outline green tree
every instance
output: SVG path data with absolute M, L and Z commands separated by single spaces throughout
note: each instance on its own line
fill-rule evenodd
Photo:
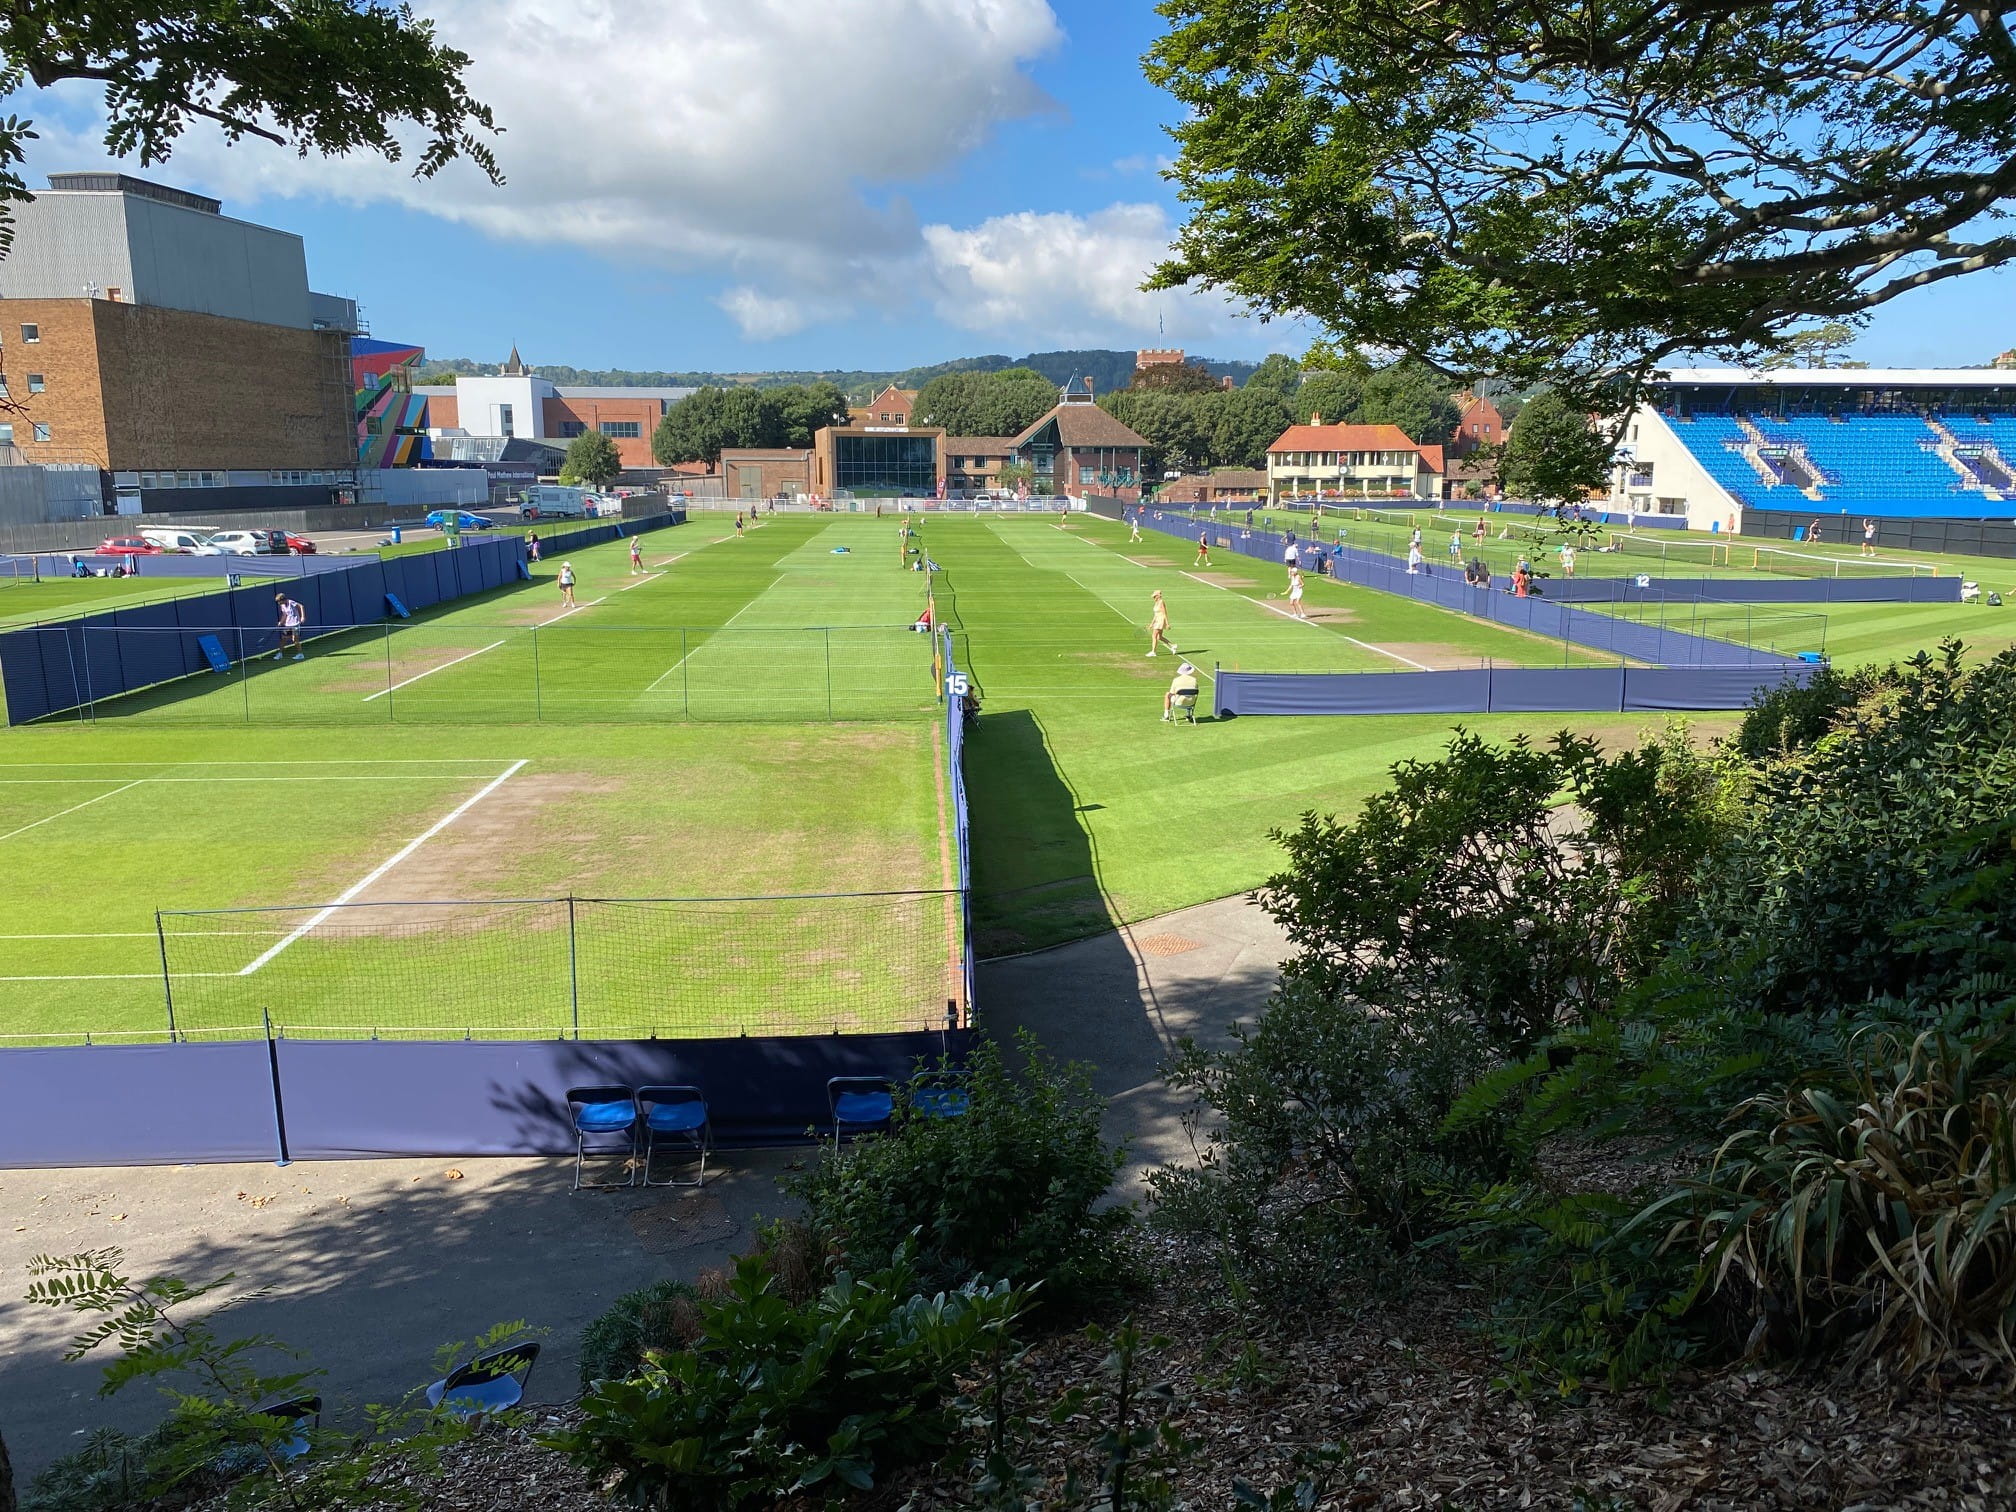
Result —
M 1607 433 L 1593 424 L 1587 414 L 1571 405 L 1562 395 L 1549 391 L 1535 395 L 1521 410 L 1518 423 L 1511 428 L 1500 463 L 1500 479 L 1506 491 L 1514 497 L 1557 507 L 1586 497 L 1586 478 L 1607 475 L 1615 446 Z
M 428 135 L 415 165 L 416 176 L 430 177 L 459 156 L 470 160 L 495 184 L 504 180 L 486 136 L 495 129 L 491 111 L 464 88 L 467 55 L 436 43 L 433 26 L 403 5 L 332 4 L 325 0 L 95 0 L 92 5 L 16 4 L 0 9 L 0 94 L 75 79 L 104 84 L 107 119 L 103 142 L 113 157 L 136 155 L 142 167 L 163 163 L 192 119 L 216 121 L 233 143 L 251 135 L 308 154 L 372 153 L 397 162 L 406 153 L 396 128 L 411 122 Z M 0 250 L 12 242 L 11 205 L 33 198 L 19 172 L 33 123 L 12 115 L 0 123 Z
M 1159 391 L 1186 394 L 1211 393 L 1221 391 L 1220 381 L 1201 363 L 1191 359 L 1180 363 L 1159 362 L 1137 370 L 1129 387 L 1138 391 Z
M 453 369 L 443 369 L 418 377 L 415 381 L 418 386 L 452 386 L 456 383 L 458 375 Z
M 1764 358 L 1759 365 L 1764 369 L 1777 370 L 1793 367 L 1859 367 L 1867 364 L 1845 360 L 1845 354 L 1856 338 L 1856 331 L 1844 322 L 1828 321 L 1813 327 L 1789 333 L 1785 337 L 1782 350 Z
M 568 445 L 559 476 L 561 483 L 585 485 L 597 489 L 603 488 L 621 474 L 623 466 L 617 447 L 612 439 L 598 430 L 588 430 L 573 439 Z
M 1123 389 L 1102 396 L 1098 404 L 1150 442 L 1155 449 L 1153 459 L 1144 459 L 1144 469 L 1155 473 L 1167 465 L 1190 469 L 1209 466 L 1215 454 L 1207 407 L 1216 396 L 1184 394 L 1157 390 Z
M 732 389 L 705 387 L 670 406 L 653 435 L 653 457 L 662 465 L 699 460 L 715 466 L 724 448 L 773 447 L 788 444 L 785 405 L 776 397 L 779 392 L 740 387 Z
M 1277 353 L 1268 356 L 1247 378 L 1242 387 L 1270 389 L 1292 398 L 1302 383 L 1302 367 L 1299 360 Z
M 942 426 L 952 435 L 1015 436 L 1058 404 L 1058 385 L 1029 368 L 1012 368 L 993 373 L 959 372 L 934 377 L 921 389 L 913 412 L 919 425 Z
M 848 413 L 847 398 L 838 386 L 829 380 L 819 379 L 805 384 L 791 385 L 769 391 L 779 410 L 781 436 L 776 445 L 791 447 L 810 447 L 815 432 L 830 425 L 847 423 Z
M 1318 372 L 1305 380 L 1296 393 L 1294 402 L 1297 420 L 1307 424 L 1320 414 L 1325 424 L 1357 423 L 1364 403 L 1365 380 L 1357 373 L 1331 370 Z
M 1363 402 L 1357 417 L 1358 423 L 1398 425 L 1411 439 L 1423 444 L 1440 444 L 1449 440 L 1460 414 L 1445 377 L 1425 364 L 1404 358 L 1372 374 L 1363 385 Z
M 1247 468 L 1264 466 L 1267 448 L 1292 422 L 1293 414 L 1289 398 L 1268 387 L 1249 387 L 1219 394 L 1205 401 L 1210 430 L 1212 462 L 1216 465 Z
M 1592 7 L 1575 0 L 1437 0 L 1310 6 L 1299 0 L 1162 0 L 1169 29 L 1146 57 L 1147 72 L 1180 106 L 1174 179 L 1189 215 L 1151 285 L 1221 287 L 1265 317 L 1314 319 L 1341 348 L 1411 352 L 1461 380 L 1500 375 L 1520 387 L 1551 380 L 1577 410 L 1621 416 L 1663 361 L 1686 352 L 1747 364 L 1786 347 L 1789 334 L 1811 321 L 1851 321 L 1910 290 L 2016 259 L 2016 238 L 1995 224 L 2016 194 L 2016 46 L 2006 5 L 1665 0 Z

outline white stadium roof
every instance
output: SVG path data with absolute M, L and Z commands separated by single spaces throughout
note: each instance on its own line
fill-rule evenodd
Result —
M 2016 370 L 1987 368 L 1946 369 L 1830 368 L 1786 368 L 1766 371 L 1735 368 L 1674 368 L 1655 381 L 1655 385 L 1763 386 L 1778 385 L 1864 387 L 2016 387 Z

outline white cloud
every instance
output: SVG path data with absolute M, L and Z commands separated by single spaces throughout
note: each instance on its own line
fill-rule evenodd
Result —
M 1253 341 L 1258 325 L 1222 296 L 1186 291 L 1146 293 L 1139 286 L 1168 249 L 1175 230 L 1166 211 L 1156 204 L 1123 202 L 1088 215 L 1026 211 L 996 216 L 969 228 L 927 224 L 922 233 L 940 317 L 968 330 L 1048 338 L 1067 345 L 1124 344 L 1166 336 L 1170 345 L 1237 334 Z
M 746 285 L 738 285 L 717 296 L 715 303 L 733 318 L 744 335 L 752 339 L 772 339 L 796 333 L 815 321 L 819 314 L 800 301 L 787 297 L 768 294 Z
M 498 237 L 572 245 L 682 270 L 722 270 L 750 288 L 723 296 L 723 305 L 782 332 L 782 290 L 877 295 L 888 263 L 915 255 L 918 231 L 907 205 L 876 192 L 949 169 L 1005 122 L 1056 108 L 1023 70 L 1063 37 L 1046 0 L 456 0 L 422 0 L 442 39 L 471 54 L 470 89 L 494 108 L 502 131 L 494 145 L 510 182 L 498 190 L 463 163 L 426 182 L 372 156 L 307 160 L 255 140 L 233 147 L 209 127 L 192 128 L 175 151 L 173 178 L 235 201 L 270 195 L 319 195 L 357 204 L 394 203 L 477 227 Z M 12 103 L 73 118 L 91 93 L 64 89 Z M 47 144 L 35 151 L 35 168 L 90 165 L 54 160 Z

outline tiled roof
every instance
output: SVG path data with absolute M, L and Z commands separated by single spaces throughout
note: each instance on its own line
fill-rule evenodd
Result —
M 1298 425 L 1289 427 L 1268 448 L 1268 452 L 1304 452 L 1417 450 L 1417 444 L 1398 427 L 1391 424 L 1369 425 Z
M 1003 436 L 948 436 L 943 439 L 942 446 L 947 454 L 1006 455 L 1014 448 L 1016 438 Z
M 1013 445 L 1020 447 L 1054 419 L 1058 423 L 1060 444 L 1071 447 L 1109 447 L 1130 448 L 1147 447 L 1150 443 L 1108 412 L 1094 404 L 1077 402 L 1058 405 L 1013 439 Z

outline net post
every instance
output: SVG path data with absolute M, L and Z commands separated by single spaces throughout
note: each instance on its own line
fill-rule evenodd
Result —
M 687 722 L 691 721 L 690 706 L 689 661 L 688 643 L 689 628 L 681 626 L 681 653 L 680 665 L 682 700 L 682 719 Z
M 389 618 L 381 625 L 385 664 L 388 722 L 391 722 L 391 707 L 393 696 L 393 663 L 391 641 L 391 624 Z
M 570 984 L 570 1002 L 573 1037 L 577 1042 L 580 1037 L 580 1027 L 576 898 L 570 893 L 566 899 L 568 926 L 568 957 Z
M 251 664 L 246 653 L 244 630 L 242 626 L 236 628 L 236 637 L 238 654 L 237 661 L 241 683 L 242 705 L 245 723 L 249 726 L 251 720 L 249 703 L 250 677 Z
M 286 1131 L 278 1051 L 269 1010 L 262 1008 L 262 1017 L 269 1062 L 277 1151 L 276 1166 L 285 1167 L 291 1163 Z
M 831 658 L 830 627 L 822 628 L 822 635 L 824 647 L 826 693 L 826 712 L 829 722 L 833 719 L 832 664 Z
M 161 911 L 157 909 L 155 913 L 156 930 L 161 962 L 165 1006 L 169 1039 L 172 1044 L 178 1038 L 172 994 L 172 982 Z
M 534 686 L 535 708 L 535 722 L 543 722 L 543 686 L 540 672 L 539 649 L 539 627 L 535 622 L 531 628 L 532 660 L 532 678 Z

